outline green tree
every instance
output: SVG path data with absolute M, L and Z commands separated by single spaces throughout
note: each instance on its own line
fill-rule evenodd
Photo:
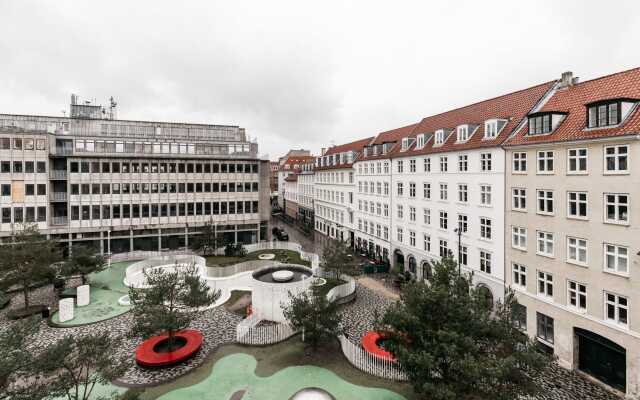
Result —
M 174 267 L 170 270 L 156 268 L 144 272 L 146 286 L 139 288 L 130 287 L 129 294 L 133 308 L 134 323 L 132 329 L 132 334 L 146 338 L 162 332 L 167 332 L 169 337 L 169 348 L 173 350 L 175 332 L 187 328 L 196 316 L 198 308 L 212 305 L 220 297 L 220 291 L 213 292 L 209 290 L 207 283 L 199 277 L 195 265 L 184 266 L 176 263 Z
M 24 310 L 28 310 L 30 305 L 29 294 L 32 285 L 46 281 L 51 281 L 55 275 L 55 270 L 51 265 L 61 259 L 59 248 L 56 243 L 40 233 L 36 225 L 25 225 L 11 236 L 11 242 L 0 246 L 0 283 L 3 288 L 18 287 L 22 292 L 24 303 Z
M 122 338 L 110 336 L 108 332 L 80 336 L 74 335 L 68 335 L 59 340 L 38 355 L 32 367 L 32 372 L 36 382 L 47 383 L 35 389 L 32 394 L 38 395 L 43 390 L 47 399 L 64 398 L 71 400 L 87 400 L 92 398 L 92 392 L 97 384 L 105 385 L 122 376 L 129 367 L 129 354 L 123 353 L 118 354 L 116 350 L 122 346 Z M 120 399 L 126 397 L 115 393 L 99 399 Z
M 13 378 L 18 374 L 25 371 L 33 363 L 31 353 L 27 351 L 27 347 L 30 337 L 38 331 L 40 318 L 34 317 L 13 323 L 6 329 L 0 332 L 0 364 L 0 399 L 9 398 L 10 393 L 9 388 Z
M 516 301 L 512 291 L 506 294 L 504 303 L 498 303 L 494 309 L 488 307 L 485 295 L 473 287 L 469 275 L 460 275 L 455 261 L 449 257 L 434 264 L 434 273 L 427 278 L 428 282 L 416 282 L 408 284 L 403 288 L 401 300 L 390 307 L 382 319 L 380 329 L 389 329 L 389 339 L 386 346 L 406 370 L 416 391 L 433 400 L 474 399 L 483 398 L 501 400 L 514 399 L 533 394 L 538 390 L 533 379 L 548 366 L 550 358 L 537 350 L 535 343 L 517 329 L 514 324 Z
M 349 257 L 350 251 L 349 247 L 342 241 L 338 240 L 328 240 L 323 247 L 320 265 L 325 271 L 329 272 L 334 278 L 338 279 L 342 273 L 348 272 L 353 266 L 353 260 Z
M 206 223 L 202 228 L 201 234 L 197 236 L 191 245 L 192 250 L 199 252 L 204 256 L 209 256 L 214 255 L 217 249 L 225 245 L 222 235 L 219 235 L 216 231 L 216 227 L 212 219 Z
M 70 257 L 63 263 L 62 271 L 65 276 L 81 275 L 83 285 L 87 283 L 87 275 L 104 270 L 107 266 L 105 257 L 96 252 L 93 248 L 86 246 L 73 246 Z
M 311 286 L 310 290 L 302 292 L 295 296 L 289 293 L 290 303 L 283 308 L 283 313 L 289 324 L 297 330 L 302 332 L 304 342 L 308 344 L 314 351 L 322 344 L 334 339 L 336 335 L 341 334 L 341 316 L 339 312 L 337 304 L 329 301 L 319 286 Z

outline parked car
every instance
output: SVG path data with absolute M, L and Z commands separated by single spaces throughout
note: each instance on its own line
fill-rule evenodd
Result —
M 272 230 L 272 233 L 275 238 L 281 241 L 288 241 L 289 239 L 288 234 L 282 229 L 278 227 L 274 227 Z

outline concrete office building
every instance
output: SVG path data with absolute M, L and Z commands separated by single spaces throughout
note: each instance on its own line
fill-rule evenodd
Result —
M 213 221 L 220 234 L 231 240 L 247 243 L 268 239 L 270 162 L 257 158 L 257 143 L 247 141 L 244 129 L 236 126 L 121 120 L 116 119 L 116 104 L 112 101 L 108 108 L 78 101 L 73 95 L 69 117 L 0 114 L 0 195 L 1 222 L 0 236 L 7 236 L 22 223 L 35 221 L 42 232 L 67 245 L 79 244 L 92 245 L 104 252 L 119 252 L 135 250 L 158 250 L 188 246 L 206 222 Z

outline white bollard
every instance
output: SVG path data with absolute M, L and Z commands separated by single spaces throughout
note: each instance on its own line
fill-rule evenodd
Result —
M 77 297 L 76 295 L 77 301 L 77 306 L 82 307 L 80 306 L 85 306 L 90 304 L 90 287 L 87 283 L 87 285 L 84 285 L 77 287 Z
M 74 298 L 66 298 L 59 301 L 59 322 L 65 322 L 74 319 Z

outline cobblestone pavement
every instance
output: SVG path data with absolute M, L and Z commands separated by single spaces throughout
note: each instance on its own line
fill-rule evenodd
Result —
M 113 336 L 120 336 L 125 337 L 121 346 L 113 351 L 118 355 L 122 355 L 128 358 L 130 366 L 126 373 L 115 383 L 124 386 L 153 386 L 173 380 L 187 373 L 202 364 L 210 353 L 223 344 L 235 342 L 235 328 L 242 318 L 237 315 L 229 312 L 223 307 L 218 307 L 201 312 L 191 324 L 190 328 L 196 329 L 202 332 L 205 338 L 201 350 L 191 359 L 174 367 L 152 370 L 141 368 L 135 362 L 134 356 L 136 347 L 142 342 L 142 338 L 128 337 L 132 321 L 131 313 L 127 313 L 114 318 L 89 325 L 65 328 L 54 328 L 49 326 L 43 321 L 39 332 L 30 345 L 32 349 L 36 350 L 45 348 L 66 335 L 84 335 L 107 331 Z M 30 297 L 32 304 L 48 304 L 53 306 L 57 300 L 51 286 L 35 289 Z M 6 318 L 7 308 L 0 313 L 0 329 L 5 329 L 11 322 Z M 21 301 L 14 299 L 11 307 L 22 305 Z

